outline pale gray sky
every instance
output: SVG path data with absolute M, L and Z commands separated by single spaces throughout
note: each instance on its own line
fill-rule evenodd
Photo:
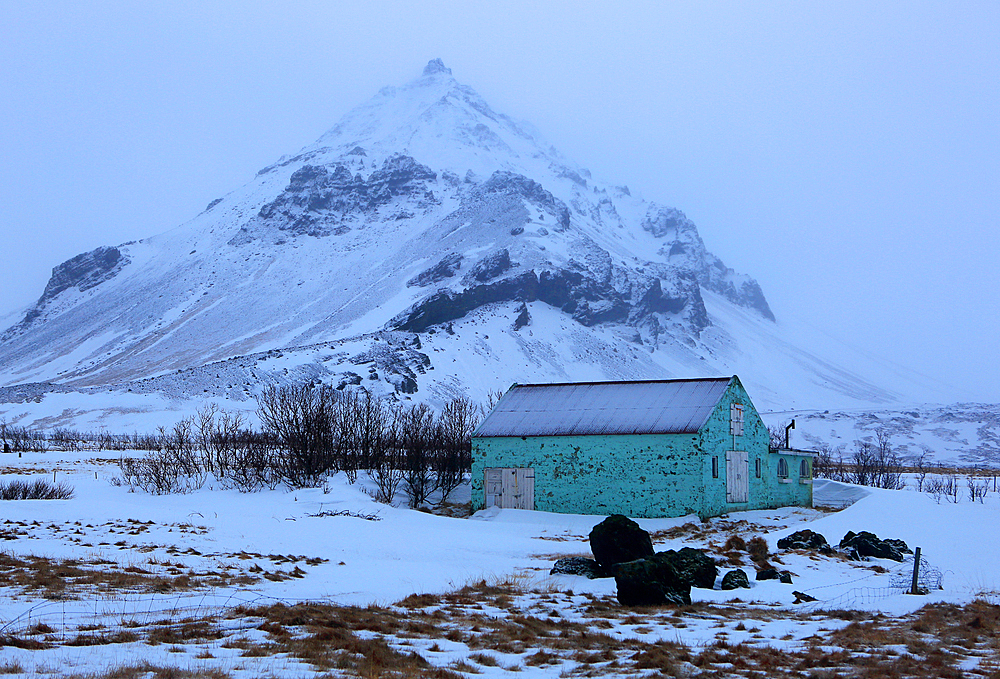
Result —
M 533 123 L 565 153 L 605 179 L 628 184 L 650 198 L 681 208 L 697 223 L 709 248 L 731 266 L 758 278 L 778 317 L 798 316 L 842 339 L 955 385 L 956 399 L 1000 401 L 1000 273 L 1000 5 L 996 2 L 773 2 L 768 4 L 693 2 L 436 2 L 9 2 L 0 19 L 0 314 L 38 298 L 53 266 L 80 252 L 162 232 L 194 216 L 211 200 L 248 181 L 258 169 L 312 141 L 381 87 L 415 78 L 429 58 L 439 57 L 498 110 Z

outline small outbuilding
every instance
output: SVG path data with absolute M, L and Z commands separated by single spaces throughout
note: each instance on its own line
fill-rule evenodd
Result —
M 794 505 L 812 506 L 812 454 L 803 451 L 769 450 L 769 434 L 737 376 L 717 378 L 520 385 L 511 387 L 472 435 L 472 510 L 491 506 L 596 515 L 622 514 L 634 517 L 716 516 L 735 511 Z

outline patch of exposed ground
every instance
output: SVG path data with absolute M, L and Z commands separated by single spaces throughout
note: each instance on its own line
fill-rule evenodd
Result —
M 391 606 L 341 606 L 319 603 L 279 604 L 236 608 L 217 615 L 129 627 L 92 627 L 58 633 L 39 625 L 21 635 L 0 637 L 0 645 L 37 649 L 104 644 L 162 645 L 209 663 L 221 651 L 257 661 L 265 672 L 268 659 L 294 660 L 330 674 L 365 677 L 456 677 L 495 668 L 513 672 L 532 667 L 549 668 L 565 677 L 633 676 L 746 677 L 1000 677 L 1000 606 L 979 600 L 965 606 L 935 603 L 908 615 L 893 617 L 853 611 L 789 612 L 781 609 L 702 604 L 678 607 L 623 608 L 611 597 L 534 590 L 526 593 L 513 582 L 477 583 L 444 595 L 413 595 Z M 231 667 L 220 662 L 215 674 L 170 675 L 155 668 L 127 676 L 224 676 Z M 702 642 L 690 646 L 680 641 L 682 633 L 700 629 Z

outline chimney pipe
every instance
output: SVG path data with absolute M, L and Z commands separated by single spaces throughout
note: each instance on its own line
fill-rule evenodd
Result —
M 785 448 L 790 450 L 790 445 L 789 441 L 790 435 L 790 430 L 795 428 L 795 421 L 793 418 L 790 423 L 785 427 Z

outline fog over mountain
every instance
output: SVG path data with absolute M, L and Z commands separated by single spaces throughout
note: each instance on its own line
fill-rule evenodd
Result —
M 209 396 L 244 402 L 266 383 L 317 379 L 341 387 L 360 384 L 398 398 L 414 394 L 437 403 L 460 393 L 478 399 L 515 381 L 638 379 L 740 373 L 764 406 L 882 405 L 918 393 L 934 396 L 934 387 L 915 377 L 855 355 L 830 355 L 802 330 L 776 319 L 759 284 L 748 274 L 733 271 L 707 249 L 695 225 L 679 209 L 644 199 L 625 186 L 605 183 L 542 140 L 536 131 L 496 111 L 436 58 L 411 83 L 387 88 L 351 112 L 313 144 L 260 170 L 252 182 L 212 202 L 192 220 L 166 233 L 81 254 L 58 266 L 37 303 L 0 335 L 0 376 L 12 401 L 63 392 L 149 394 L 192 403 Z M 81 404 L 48 421 L 71 420 L 90 408 Z

